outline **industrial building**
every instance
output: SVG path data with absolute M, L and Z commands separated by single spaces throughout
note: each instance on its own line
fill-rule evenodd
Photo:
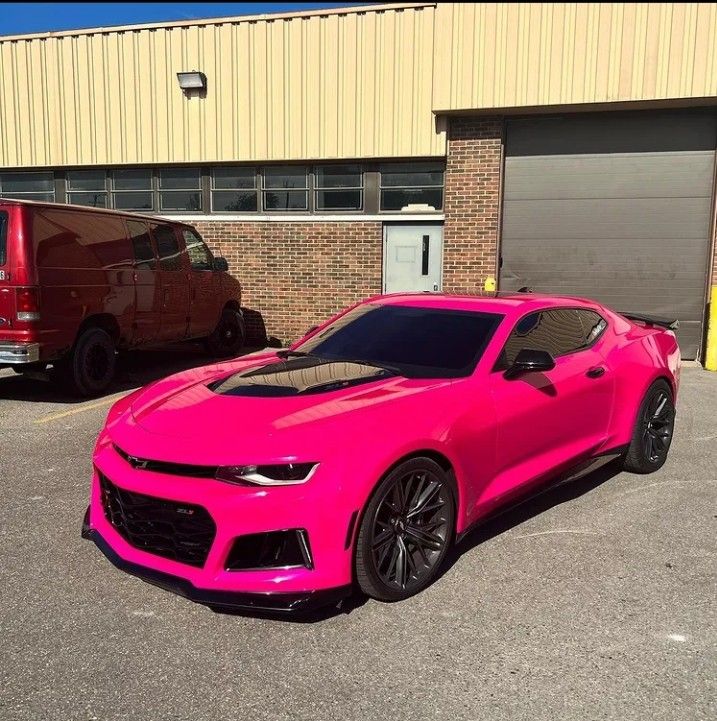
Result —
M 618 309 L 677 317 L 683 357 L 704 358 L 710 291 L 717 281 L 714 257 L 715 157 L 717 138 L 717 3 L 428 3 L 424 2 L 0 37 L 0 195 L 150 212 L 192 221 L 212 247 L 220 250 L 244 285 L 246 307 L 262 315 L 269 333 L 289 342 L 338 309 L 371 294 L 407 290 L 473 293 L 485 288 L 545 290 L 594 297 Z

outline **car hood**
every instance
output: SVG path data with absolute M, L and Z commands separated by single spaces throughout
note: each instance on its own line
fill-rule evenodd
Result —
M 111 438 L 125 451 L 144 458 L 196 464 L 229 464 L 267 462 L 271 460 L 315 460 L 330 447 L 345 444 L 347 436 L 362 437 L 366 434 L 380 433 L 405 421 L 406 406 L 428 389 L 449 386 L 450 380 L 407 379 L 361 363 L 329 362 L 312 362 L 305 358 L 282 360 L 273 354 L 236 362 L 219 364 L 184 372 L 154 384 L 138 396 L 122 419 L 109 428 Z

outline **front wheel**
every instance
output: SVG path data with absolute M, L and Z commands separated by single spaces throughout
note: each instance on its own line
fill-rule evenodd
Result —
M 245 340 L 245 329 L 243 317 L 238 311 L 228 308 L 224 308 L 220 320 L 215 330 L 205 341 L 205 345 L 209 353 L 215 357 L 226 358 L 236 356 L 243 347 Z
M 666 462 L 674 431 L 675 409 L 671 388 L 665 380 L 658 380 L 650 386 L 640 406 L 631 442 L 623 463 L 624 469 L 631 472 L 645 474 L 658 470 Z
M 363 515 L 356 546 L 355 561 L 356 581 L 366 595 L 381 601 L 399 601 L 418 593 L 434 580 L 449 549 L 455 524 L 455 504 L 453 490 L 448 474 L 433 460 L 421 457 L 409 460 L 400 464 L 383 479 L 370 499 Z

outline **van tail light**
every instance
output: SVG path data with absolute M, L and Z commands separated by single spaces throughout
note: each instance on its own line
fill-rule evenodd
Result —
M 16 289 L 16 316 L 18 321 L 29 322 L 37 321 L 40 319 L 39 304 L 39 287 L 20 287 Z

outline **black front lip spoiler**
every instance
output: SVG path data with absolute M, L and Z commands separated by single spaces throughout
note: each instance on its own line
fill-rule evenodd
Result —
M 86 513 L 82 528 L 82 537 L 93 541 L 104 555 L 118 568 L 147 582 L 195 602 L 214 608 L 223 610 L 288 615 L 306 614 L 331 605 L 337 605 L 351 594 L 350 586 L 299 593 L 252 593 L 221 591 L 198 588 L 186 579 L 142 566 L 123 559 L 116 553 L 98 531 L 89 527 Z

